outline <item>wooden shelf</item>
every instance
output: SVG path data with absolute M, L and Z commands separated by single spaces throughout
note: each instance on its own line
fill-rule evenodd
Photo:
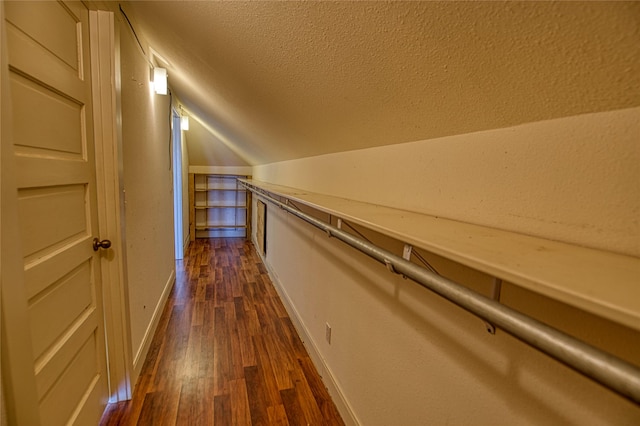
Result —
M 250 176 L 243 175 L 234 175 L 201 173 L 189 174 L 190 238 L 192 242 L 197 238 L 209 238 L 228 235 L 246 237 L 250 236 L 250 192 L 236 183 L 238 177 L 246 178 Z M 207 231 L 230 231 L 223 233 Z
M 246 191 L 243 189 L 230 188 L 218 187 L 210 187 L 208 188 L 195 188 L 194 191 L 197 192 L 219 191 L 242 192 Z
M 204 206 L 196 205 L 195 208 L 196 210 L 207 209 L 245 209 L 248 207 L 245 205 L 208 205 Z
M 392 237 L 527 289 L 640 331 L 640 258 L 618 254 L 447 219 L 324 195 L 258 181 L 241 179 L 241 181 L 273 194 L 283 197 Z
M 208 230 L 227 229 L 245 229 L 248 227 L 245 225 L 196 225 L 195 229 L 198 230 Z

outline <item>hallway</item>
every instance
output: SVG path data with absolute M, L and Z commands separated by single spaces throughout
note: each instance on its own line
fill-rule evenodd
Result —
M 167 302 L 131 401 L 109 405 L 100 425 L 288 425 L 339 425 L 344 424 L 300 340 L 252 244 L 242 239 L 199 239 L 191 243 L 183 261 L 178 261 L 176 282 Z
M 0 1 L 0 135 L 0 426 L 81 425 L 298 425 L 587 424 L 640 425 L 640 63 L 640 2 L 273 1 Z

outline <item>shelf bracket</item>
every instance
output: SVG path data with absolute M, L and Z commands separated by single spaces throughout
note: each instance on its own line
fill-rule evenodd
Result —
M 407 261 L 411 261 L 411 256 L 413 248 L 412 245 L 408 244 L 405 244 L 403 249 L 403 253 L 402 258 Z M 403 273 L 402 277 L 405 279 L 407 279 L 407 278 Z
M 500 296 L 501 292 L 502 280 L 494 277 L 490 291 L 490 298 L 495 301 L 500 302 Z M 496 331 L 495 325 L 488 321 L 484 321 L 485 327 L 488 333 L 495 335 Z
M 410 261 L 411 256 L 413 247 L 410 245 L 405 243 L 402 256 L 404 260 Z
M 342 220 L 341 218 L 337 218 L 337 227 L 338 229 L 342 229 Z M 331 232 L 327 228 L 326 232 L 328 237 L 331 238 L 332 236 Z M 331 214 L 330 217 L 330 222 L 331 220 Z

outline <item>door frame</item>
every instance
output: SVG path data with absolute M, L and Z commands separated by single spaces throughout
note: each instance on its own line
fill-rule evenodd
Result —
M 183 214 L 182 167 L 182 134 L 181 117 L 176 108 L 172 106 L 172 157 L 173 191 L 174 218 L 175 260 L 182 260 L 184 256 Z
M 120 97 L 121 92 L 120 63 L 120 35 L 118 23 L 111 11 L 89 10 L 94 116 L 94 130 L 99 233 L 111 238 L 113 250 L 109 250 L 109 255 L 101 258 L 105 331 L 107 350 L 107 362 L 109 382 L 109 403 L 124 401 L 131 398 L 133 387 L 133 362 L 131 341 L 126 259 L 125 218 L 125 197 L 123 173 L 122 142 L 122 115 Z

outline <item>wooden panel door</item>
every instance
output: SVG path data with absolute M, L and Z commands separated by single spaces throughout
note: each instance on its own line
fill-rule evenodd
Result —
M 94 251 L 92 241 L 97 230 L 94 148 L 92 122 L 88 11 L 82 2 L 5 2 L 5 9 L 12 119 L 11 123 L 17 176 L 19 225 L 23 261 L 28 324 L 6 324 L 5 327 L 23 327 L 30 336 L 33 352 L 33 365 L 40 418 L 43 425 L 79 424 L 84 425 L 97 424 L 108 398 L 99 252 Z

